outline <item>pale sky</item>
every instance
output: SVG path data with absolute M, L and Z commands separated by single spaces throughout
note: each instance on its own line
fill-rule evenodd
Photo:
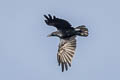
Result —
M 119 37 L 120 31 L 120 1 L 118 0 L 62 0 L 1 0 L 0 3 L 0 80 L 120 80 L 120 35 Z M 47 38 L 46 36 L 50 33 L 56 30 L 54 27 L 48 26 L 45 24 L 43 14 L 50 14 L 68 21 L 72 24 L 73 27 L 76 27 L 80 25 L 85 25 L 89 30 L 89 36 L 85 38 L 81 37 L 77 37 L 77 46 L 76 50 L 75 55 L 72 62 L 72 67 L 67 71 L 61 73 L 61 67 L 58 66 L 57 59 L 57 53 L 59 41 L 59 38 Z

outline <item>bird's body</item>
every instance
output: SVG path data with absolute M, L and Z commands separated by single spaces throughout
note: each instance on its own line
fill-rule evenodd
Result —
M 62 39 L 70 37 L 75 35 L 75 30 L 73 29 L 68 30 L 70 29 L 62 31 L 58 31 L 63 35 L 59 38 L 63 38 Z
M 72 59 L 75 52 L 76 46 L 76 36 L 84 36 L 84 37 L 88 36 L 88 30 L 84 25 L 76 27 L 76 28 L 71 27 L 71 24 L 65 20 L 57 18 L 54 16 L 53 15 L 53 19 L 51 15 L 46 16 L 45 14 L 44 17 L 48 20 L 45 20 L 46 24 L 50 26 L 53 26 L 57 28 L 57 31 L 51 33 L 49 36 L 56 36 L 60 38 L 60 42 L 58 51 L 57 55 L 57 59 L 60 66 L 61 63 L 62 71 L 63 72 L 65 67 L 66 70 L 68 70 L 68 65 L 71 66 Z

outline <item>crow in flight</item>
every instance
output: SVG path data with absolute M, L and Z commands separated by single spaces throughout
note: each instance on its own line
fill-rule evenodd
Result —
M 48 35 L 48 37 L 53 36 L 59 37 L 60 39 L 59 47 L 58 49 L 57 58 L 59 66 L 61 65 L 62 71 L 63 73 L 64 69 L 65 68 L 67 72 L 68 68 L 68 64 L 70 68 L 71 66 L 72 58 L 73 58 L 76 46 L 76 36 L 80 36 L 87 37 L 88 35 L 88 29 L 83 25 L 79 26 L 75 28 L 73 28 L 69 22 L 63 19 L 57 18 L 54 16 L 52 17 L 49 13 L 48 16 L 46 15 L 43 16 L 46 18 L 45 23 L 50 26 L 53 26 L 57 28 L 57 31 L 53 32 L 52 33 Z

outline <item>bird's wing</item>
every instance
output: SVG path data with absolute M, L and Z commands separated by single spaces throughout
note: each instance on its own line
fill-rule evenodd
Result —
M 62 69 L 62 73 L 64 71 L 64 67 L 67 71 L 68 69 L 68 65 L 71 66 L 72 58 L 73 58 L 76 47 L 76 41 L 75 37 L 77 36 L 73 36 L 67 39 L 61 39 L 61 42 L 60 42 L 58 51 L 57 58 L 59 66 L 61 65 Z
M 47 19 L 45 21 L 47 25 L 56 27 L 58 30 L 71 29 L 72 28 L 70 23 L 68 21 L 61 19 L 57 18 L 54 16 L 52 17 L 49 13 L 48 16 L 46 15 L 43 16 Z

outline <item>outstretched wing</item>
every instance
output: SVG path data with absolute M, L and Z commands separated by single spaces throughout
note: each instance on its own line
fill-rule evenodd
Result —
M 62 69 L 62 73 L 64 70 L 65 67 L 66 71 L 68 70 L 68 65 L 71 66 L 72 58 L 73 58 L 76 47 L 76 41 L 75 37 L 77 36 L 72 36 L 72 37 L 65 39 L 61 39 L 61 43 L 60 41 L 57 57 L 59 66 L 61 65 Z
M 70 23 L 68 21 L 61 19 L 57 18 L 54 16 L 52 17 L 49 13 L 48 16 L 44 15 L 44 17 L 47 19 L 45 21 L 47 25 L 56 27 L 58 30 L 71 29 L 72 28 Z

